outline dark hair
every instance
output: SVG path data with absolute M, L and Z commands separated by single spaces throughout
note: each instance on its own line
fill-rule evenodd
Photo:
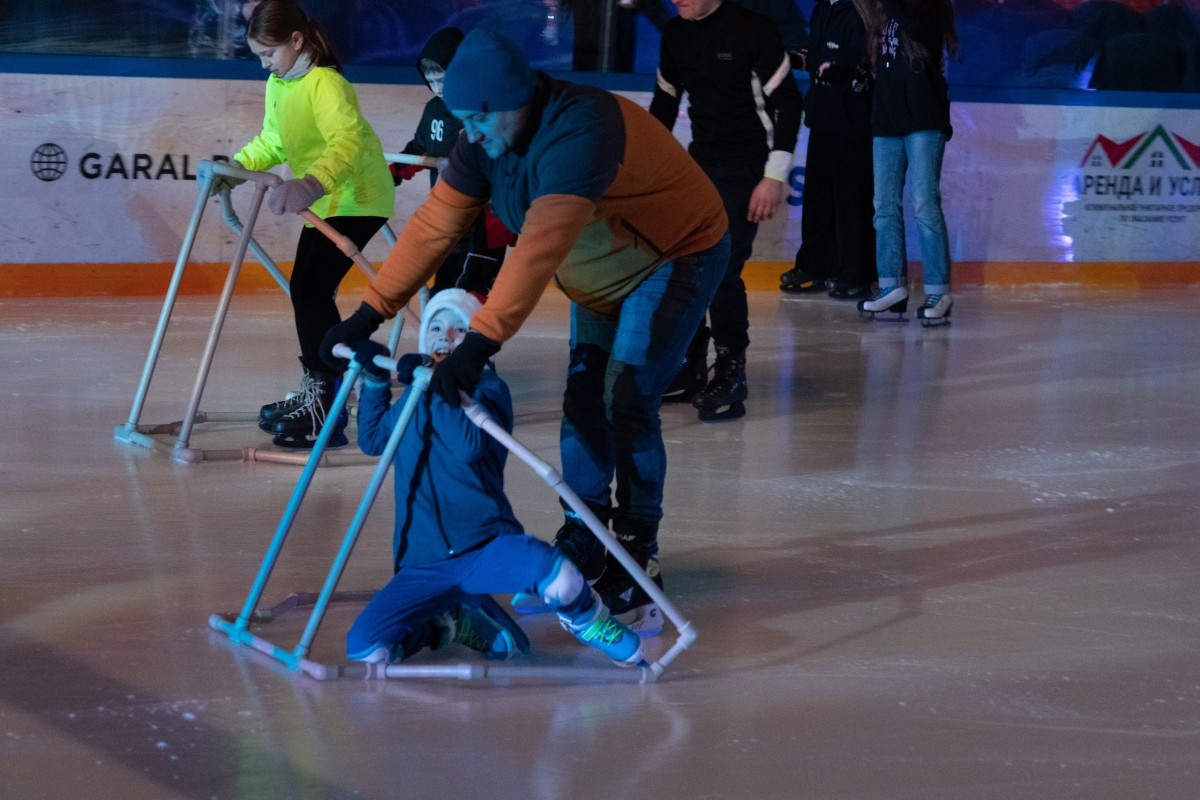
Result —
M 323 29 L 318 21 L 309 17 L 301 6 L 293 0 L 262 0 L 253 11 L 247 23 L 246 37 L 271 46 L 282 44 L 290 38 L 294 32 L 301 32 L 305 41 L 305 49 L 311 52 L 314 66 L 330 67 L 341 73 L 342 64 L 333 50 Z
M 906 7 L 911 12 L 931 17 L 941 33 L 941 48 L 951 59 L 957 59 L 959 52 L 959 42 L 956 30 L 954 7 L 949 0 L 905 0 Z M 875 66 L 879 53 L 883 26 L 888 18 L 880 0 L 855 0 L 854 4 L 866 26 L 868 37 L 868 53 L 872 66 Z M 930 53 L 925 46 L 913 40 L 901 31 L 901 52 L 907 63 L 915 69 L 928 62 L 940 63 L 942 53 Z

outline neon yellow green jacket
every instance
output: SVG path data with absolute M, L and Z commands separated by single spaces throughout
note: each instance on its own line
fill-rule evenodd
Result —
M 262 131 L 233 157 L 247 169 L 262 171 L 286 162 L 296 177 L 312 174 L 322 185 L 327 193 L 310 207 L 321 218 L 340 216 L 369 216 L 390 217 L 394 212 L 395 190 L 384 156 L 380 140 L 360 111 L 355 90 L 340 73 L 329 67 L 315 67 L 302 77 L 286 81 L 274 75 L 268 78 L 265 94 L 265 110 Z

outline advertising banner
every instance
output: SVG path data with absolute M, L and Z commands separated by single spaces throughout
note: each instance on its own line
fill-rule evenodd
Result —
M 196 200 L 198 162 L 231 155 L 261 129 L 264 82 L 13 74 L 4 75 L 3 113 L 0 117 L 0 216 L 0 264 L 95 264 L 174 263 Z M 1025 262 L 1049 265 L 1082 262 L 1176 262 L 1194 260 L 1200 233 L 1200 114 L 1197 110 L 973 103 L 955 103 L 951 111 L 955 132 L 946 150 L 941 188 L 955 262 Z M 399 151 L 411 138 L 429 94 L 424 85 L 357 85 L 361 106 L 388 150 Z M 791 262 L 799 244 L 805 138 L 801 138 L 783 211 L 759 230 L 753 261 Z M 235 240 L 213 199 L 192 255 L 197 262 L 220 263 L 230 259 Z M 290 261 L 300 220 L 276 217 L 264 211 L 255 235 L 277 261 Z M 398 187 L 397 230 L 429 189 L 420 176 Z M 919 259 L 918 238 L 909 212 L 909 257 Z M 369 258 L 380 261 L 387 249 L 381 237 L 366 250 Z M 675 135 L 687 143 L 686 116 L 681 116 Z M 244 187 L 233 194 L 239 209 L 250 197 Z M 626 93 L 633 101 L 648 105 L 649 93 Z

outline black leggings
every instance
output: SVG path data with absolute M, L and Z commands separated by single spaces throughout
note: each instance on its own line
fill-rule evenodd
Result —
M 302 362 L 309 370 L 328 373 L 338 373 L 338 369 L 322 361 L 319 350 L 324 334 L 341 320 L 335 301 L 337 288 L 354 263 L 329 238 L 314 228 L 306 226 L 300 235 L 290 282 L 290 290 Z M 325 221 L 338 232 L 348 237 L 361 251 L 386 221 L 385 217 L 331 217 Z

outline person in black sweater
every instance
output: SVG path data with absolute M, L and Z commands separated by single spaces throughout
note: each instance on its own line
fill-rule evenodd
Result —
M 791 293 L 828 291 L 830 297 L 855 300 L 868 297 L 876 277 L 873 214 L 873 187 L 871 117 L 872 94 L 865 23 L 856 5 L 863 0 L 818 0 L 812 14 L 810 45 L 801 55 L 811 78 L 805 105 L 805 120 L 810 130 L 806 156 L 802 216 L 802 243 L 796 254 L 794 268 L 781 275 L 780 290 Z
M 773 217 L 782 201 L 800 126 L 802 98 L 792 76 L 790 62 L 779 33 L 770 19 L 726 0 L 673 0 L 680 15 L 663 27 L 659 68 L 649 112 L 672 130 L 685 92 L 688 96 L 692 135 L 689 152 L 711 180 L 723 199 L 730 226 L 731 252 L 727 271 L 707 313 L 717 356 L 713 376 L 707 383 L 707 332 L 703 325 L 694 338 L 677 380 L 669 388 L 665 401 L 690 399 L 704 422 L 744 416 L 747 393 L 745 366 L 749 335 L 748 305 L 741 270 L 751 254 L 758 223 Z

